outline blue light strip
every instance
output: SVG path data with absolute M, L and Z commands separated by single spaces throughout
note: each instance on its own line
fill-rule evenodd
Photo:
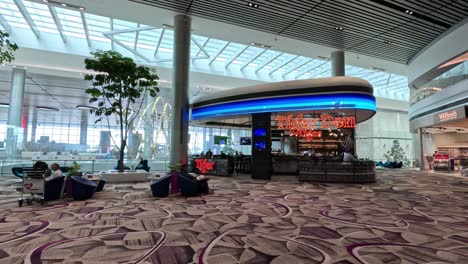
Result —
M 360 94 L 356 93 L 348 93 L 344 94 L 312 95 L 293 96 L 276 98 L 264 98 L 248 100 L 236 102 L 228 102 L 215 105 L 192 108 L 192 120 L 196 120 L 208 118 L 259 113 L 310 110 L 350 109 L 356 109 L 376 111 L 376 106 L 375 97 L 371 95 Z

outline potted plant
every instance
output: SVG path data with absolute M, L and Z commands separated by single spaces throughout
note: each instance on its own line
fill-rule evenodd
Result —
M 141 110 L 144 99 L 137 103 L 137 99 L 146 94 L 154 98 L 159 90 L 157 87 L 157 81 L 159 78 L 154 68 L 138 65 L 130 58 L 126 57 L 115 51 L 103 51 L 99 50 L 91 53 L 94 57 L 85 59 L 85 69 L 95 71 L 97 74 L 85 74 L 85 80 L 91 81 L 92 88 L 86 89 L 86 93 L 91 96 L 89 103 L 97 103 L 97 107 L 89 111 L 99 118 L 95 122 L 100 122 L 103 117 L 115 116 L 120 130 L 120 141 L 118 167 L 119 172 L 124 172 L 124 166 L 123 162 L 129 129 Z
M 9 36 L 9 35 L 6 31 L 0 30 L 0 64 L 4 64 L 2 63 L 7 62 L 9 63 L 14 60 L 14 56 L 13 52 L 17 50 L 19 48 L 18 47 L 14 42 L 10 41 Z
M 68 167 L 67 174 L 69 176 L 81 176 L 81 166 L 75 161 L 73 161 L 72 166 Z

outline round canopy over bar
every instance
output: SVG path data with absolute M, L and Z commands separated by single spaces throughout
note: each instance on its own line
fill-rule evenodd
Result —
M 319 112 L 323 110 L 335 110 L 339 111 L 348 110 L 352 110 L 356 117 L 356 122 L 359 123 L 371 118 L 376 112 L 376 104 L 372 86 L 366 81 L 362 79 L 350 77 L 334 77 L 315 79 L 272 83 L 229 90 L 194 99 L 191 105 L 192 111 L 191 120 L 197 120 L 238 116 L 260 113 L 287 112 L 308 110 Z

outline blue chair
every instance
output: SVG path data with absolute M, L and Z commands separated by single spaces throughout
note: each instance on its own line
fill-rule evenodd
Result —
M 159 179 L 153 181 L 150 185 L 153 197 L 167 197 L 169 193 L 169 187 L 171 180 L 171 175 L 167 175 L 163 177 L 162 177 Z
M 12 167 L 12 171 L 13 175 L 17 177 L 22 179 L 24 175 L 23 172 L 23 167 Z M 31 166 L 30 168 L 32 168 Z
M 196 180 L 191 179 L 180 174 L 179 175 L 179 182 L 181 194 L 184 196 L 195 196 L 200 195 L 199 185 Z
M 96 192 L 100 192 L 102 191 L 104 186 L 106 182 L 106 180 L 101 179 L 98 183 L 96 188 Z
M 92 197 L 96 190 L 96 183 L 93 182 L 83 177 L 79 176 L 71 176 L 72 194 L 73 199 L 76 200 L 84 200 L 88 199 Z
M 44 201 L 50 201 L 59 199 L 61 194 L 62 186 L 63 186 L 65 177 L 58 177 L 51 180 L 45 182 Z

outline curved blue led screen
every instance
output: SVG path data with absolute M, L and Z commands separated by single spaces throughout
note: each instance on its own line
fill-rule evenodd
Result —
M 375 112 L 376 108 L 375 97 L 370 95 L 355 93 L 345 93 L 347 94 L 309 95 L 270 98 L 263 98 L 234 102 L 229 102 L 206 106 L 198 107 L 192 109 L 192 120 L 196 120 L 208 118 L 248 114 L 272 112 L 301 111 L 299 110 L 318 110 L 341 109 L 354 109 L 369 110 Z

